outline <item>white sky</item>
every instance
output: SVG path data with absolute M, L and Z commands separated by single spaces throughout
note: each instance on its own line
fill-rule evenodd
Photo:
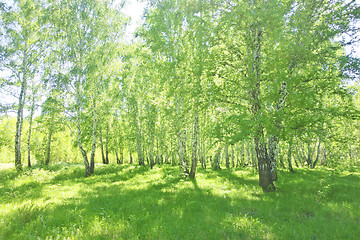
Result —
M 127 29 L 127 37 L 131 37 L 132 35 L 135 31 L 137 27 L 141 25 L 142 21 L 142 17 L 144 13 L 144 10 L 146 6 L 146 0 L 139 1 L 137 0 L 127 0 L 124 7 L 123 12 L 131 18 L 130 23 Z M 114 3 L 116 4 L 122 1 L 123 0 L 115 0 Z

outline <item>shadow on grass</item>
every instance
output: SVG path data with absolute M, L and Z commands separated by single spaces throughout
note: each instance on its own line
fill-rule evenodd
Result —
M 36 232 L 35 236 L 42 238 L 73 237 L 81 239 L 209 239 L 235 239 L 259 237 L 255 230 L 267 229 L 264 224 L 254 227 L 254 231 L 246 231 L 232 222 L 232 215 L 235 214 L 242 218 L 248 219 L 243 210 L 234 211 L 231 199 L 213 195 L 198 186 L 196 180 L 187 181 L 182 178 L 175 168 L 164 168 L 153 170 L 142 167 L 130 168 L 126 167 L 125 176 L 116 172 L 109 174 L 109 178 L 114 185 L 110 183 L 106 186 L 94 184 L 101 179 L 77 178 L 72 180 L 84 182 L 85 186 L 92 186 L 92 191 L 82 191 L 79 197 L 66 199 L 62 203 L 51 206 L 47 206 L 40 210 L 31 208 L 22 209 L 23 213 L 16 211 L 5 218 L 12 220 L 7 227 L 6 233 L 12 238 L 30 238 L 28 234 Z M 132 184 L 132 178 L 139 174 L 143 174 L 149 177 L 145 188 L 136 189 L 137 186 Z M 135 189 L 128 189 L 123 186 L 114 184 L 120 180 Z M 194 187 L 183 187 L 190 181 Z M 156 178 L 151 177 L 154 172 L 158 174 Z M 242 199 L 243 203 L 248 200 Z
M 8 239 L 65 238 L 86 239 L 309 239 L 314 238 L 327 239 L 331 237 L 341 239 L 350 239 L 357 234 L 358 215 L 352 216 L 352 207 L 337 205 L 333 208 L 330 204 L 334 199 L 334 194 L 322 196 L 320 192 L 333 183 L 346 186 L 351 182 L 360 180 L 358 175 L 347 175 L 341 176 L 331 171 L 297 170 L 296 174 L 279 171 L 278 193 L 258 194 L 257 198 L 245 198 L 241 195 L 229 197 L 213 194 L 206 188 L 200 187 L 197 180 L 184 180 L 179 169 L 171 167 L 150 168 L 126 165 L 117 167 L 108 165 L 88 178 L 70 175 L 67 184 L 82 183 L 84 188 L 89 188 L 93 190 L 81 189 L 77 197 L 67 198 L 60 203 L 42 208 L 25 207 L 6 215 L 4 219 L 11 219 L 3 233 Z M 233 186 L 250 185 L 258 188 L 257 180 L 242 177 L 231 171 L 224 170 L 216 171 L 209 170 L 197 173 L 204 179 L 215 179 L 220 184 L 227 182 Z M 345 195 L 347 189 L 339 187 L 338 192 Z M 353 191 L 359 191 L 358 183 L 352 185 Z M 139 183 L 138 175 L 144 181 Z M 62 182 L 61 178 L 54 183 Z M 343 198 L 339 195 L 338 202 Z

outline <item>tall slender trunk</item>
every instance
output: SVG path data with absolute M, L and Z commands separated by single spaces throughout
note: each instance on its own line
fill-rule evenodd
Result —
M 272 175 L 273 181 L 277 181 L 278 177 L 277 176 L 277 169 L 276 164 L 277 156 L 277 152 L 279 141 L 277 136 L 275 135 L 271 135 L 269 141 L 269 152 L 270 164 Z M 280 97 L 277 104 L 276 109 L 275 125 L 278 131 L 280 131 L 281 125 L 281 119 L 279 119 L 279 117 L 277 113 L 282 110 L 285 104 L 286 98 L 288 94 L 287 89 L 287 85 L 286 81 L 283 81 L 283 82 L 280 89 L 279 94 Z
M 17 114 L 16 130 L 15 139 L 15 166 L 18 172 L 22 170 L 21 153 L 21 138 L 23 123 L 23 110 L 25 102 L 26 94 L 27 82 L 27 78 L 26 74 L 27 70 L 26 66 L 27 64 L 27 45 L 25 41 L 25 47 L 22 66 L 22 77 L 21 86 L 18 104 L 19 104 Z
M 153 135 L 151 123 L 149 125 L 149 158 L 150 168 L 152 169 L 154 165 L 154 156 L 153 152 L 154 144 L 154 135 Z
M 313 163 L 312 168 L 316 168 L 315 167 L 319 159 L 320 154 L 320 150 L 321 142 L 319 138 L 319 140 L 317 149 L 317 153 L 315 161 Z
M 35 92 L 32 97 L 31 109 L 30 112 L 29 126 L 28 143 L 27 141 L 28 153 L 28 167 L 31 168 L 31 149 L 30 145 L 31 141 L 32 127 L 33 121 L 33 117 L 35 106 Z
M 117 148 L 115 146 L 115 152 L 116 160 L 117 164 L 120 164 L 120 160 Z
M 84 148 L 83 147 L 81 138 L 82 134 L 81 125 L 81 118 L 80 120 L 81 112 L 81 108 L 82 104 L 81 102 L 82 100 L 80 84 L 81 82 L 80 76 L 81 76 L 79 72 L 78 78 L 75 84 L 76 84 L 76 124 L 77 132 L 76 137 L 77 135 L 77 140 L 78 146 L 82 155 L 84 164 L 85 166 L 85 176 L 91 176 L 91 168 L 89 163 L 87 154 Z
M 210 160 L 212 164 L 212 167 L 214 170 L 221 169 L 220 166 L 221 149 L 221 145 L 219 145 L 214 157 L 213 161 L 211 161 L 211 157 L 210 156 Z
M 189 173 L 188 167 L 188 163 L 186 155 L 186 141 L 185 143 L 186 131 L 184 130 L 180 130 L 179 137 L 178 136 L 179 154 L 180 164 L 181 164 L 184 171 L 185 176 L 187 176 Z
M 240 164 L 243 168 L 245 165 L 245 142 L 244 140 L 241 144 L 241 148 L 242 146 L 241 151 L 241 160 Z
M 124 160 L 124 153 L 122 152 L 124 152 L 123 148 L 123 144 L 121 142 L 120 147 L 120 164 L 123 164 Z
M 129 164 L 133 164 L 133 161 L 131 148 L 130 141 L 129 143 Z
M 149 142 L 149 160 L 150 168 L 152 169 L 154 165 L 154 151 L 153 153 L 154 145 L 154 141 L 155 141 L 154 137 L 155 133 L 154 134 L 155 128 L 155 124 L 154 120 L 155 116 L 154 117 L 155 111 L 154 106 L 147 103 L 148 120 L 148 124 Z
M 99 135 L 100 147 L 102 156 L 102 160 L 103 164 L 106 164 L 106 160 L 105 157 L 103 144 L 102 133 L 102 128 L 100 123 L 99 126 Z
M 310 141 L 308 141 L 307 146 L 308 149 L 306 161 L 307 161 L 308 167 L 312 168 L 312 156 L 311 145 Z
M 232 151 L 231 156 L 231 163 L 233 169 L 235 166 L 235 149 L 234 151 L 235 146 L 233 145 L 232 144 L 231 151 Z
M 272 176 L 272 180 L 275 181 L 277 181 L 277 168 L 276 164 L 277 156 L 278 155 L 277 152 L 278 138 L 274 135 L 270 137 L 269 142 L 269 159 Z
M 254 136 L 255 150 L 258 164 L 259 176 L 259 184 L 265 192 L 271 191 L 275 191 L 276 189 L 273 183 L 276 167 L 269 157 L 266 145 L 264 138 L 264 133 L 263 126 L 259 123 L 256 130 Z M 255 82 L 251 91 L 251 109 L 254 117 L 255 122 L 258 122 L 261 115 L 260 109 L 261 109 L 260 95 L 261 67 L 261 46 L 262 30 L 259 26 L 254 30 L 250 31 L 250 33 L 254 38 L 254 47 L 251 51 L 254 57 L 254 61 L 252 67 L 252 76 Z
M 289 141 L 289 146 L 287 158 L 288 164 L 288 168 L 290 172 L 294 172 L 292 165 L 292 159 L 291 161 L 292 155 L 292 137 Z
M 180 127 L 178 133 L 177 132 L 178 139 L 179 157 L 180 163 L 183 169 L 185 177 L 189 175 L 188 164 L 187 158 L 186 155 L 186 140 L 185 142 L 186 136 L 186 130 L 182 128 L 184 128 L 184 118 L 182 118 L 180 122 Z M 178 98 L 177 105 L 177 115 L 179 116 L 182 110 L 182 104 L 183 100 L 181 97 L 180 101 Z
M 106 131 L 106 136 L 105 151 L 105 163 L 108 164 L 109 164 L 109 151 L 108 147 L 109 139 L 109 126 L 107 122 Z
M 135 118 L 136 136 L 136 140 L 138 159 L 138 164 L 140 165 L 144 165 L 144 159 L 142 149 L 142 142 L 141 137 L 142 139 L 141 132 L 141 121 L 139 117 L 139 114 L 141 117 L 141 106 L 140 109 L 140 113 L 137 111 L 139 110 L 138 107 L 136 100 L 135 101 Z
M 78 119 L 77 126 L 77 140 L 78 146 L 82 155 L 84 164 L 85 166 L 85 176 L 91 176 L 91 170 L 87 155 L 87 154 L 82 145 L 81 136 L 81 131 L 80 122 Z
M 90 171 L 92 175 L 94 173 L 95 161 L 96 143 L 97 135 L 96 137 L 97 127 L 97 122 L 96 105 L 96 100 L 94 95 L 93 98 L 93 124 L 92 135 L 93 133 L 92 146 L 90 162 Z
M 224 152 L 225 158 L 226 168 L 229 169 L 230 167 L 229 157 L 228 150 L 228 144 L 226 141 L 225 146 Z
M 192 157 L 191 170 L 189 176 L 191 178 L 195 178 L 196 169 L 198 160 L 197 150 L 198 146 L 198 133 L 199 123 L 198 125 L 199 117 L 199 113 L 196 111 L 195 110 L 194 117 L 194 125 L 193 140 L 192 153 Z
M 47 142 L 46 153 L 45 165 L 49 165 L 50 161 L 51 149 L 51 143 L 53 131 L 54 123 L 54 118 L 53 113 L 50 117 L 50 122 L 51 120 L 50 124 L 49 129 Z
M 247 141 L 246 147 L 247 157 L 247 162 L 250 167 L 250 164 L 253 164 L 253 167 L 256 168 L 255 162 L 254 164 L 252 161 L 250 149 L 250 141 Z M 245 166 L 245 161 L 243 162 L 243 166 Z M 245 158 L 243 159 L 245 160 Z

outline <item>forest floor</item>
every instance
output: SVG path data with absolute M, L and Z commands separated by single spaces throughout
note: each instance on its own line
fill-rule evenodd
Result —
M 152 169 L 133 165 L 96 165 L 95 174 L 89 178 L 84 178 L 84 168 L 82 164 L 55 164 L 45 168 L 35 167 L 20 174 L 6 165 L 0 165 L 0 239 L 360 239 L 360 168 L 343 170 L 319 168 L 314 170 L 306 169 L 295 169 L 295 174 L 284 170 L 279 170 L 279 180 L 276 184 L 278 190 L 274 193 L 263 193 L 258 185 L 257 173 L 250 169 L 234 170 L 223 170 L 199 169 L 195 180 L 188 180 L 183 178 L 179 167 L 164 166 L 156 166 Z

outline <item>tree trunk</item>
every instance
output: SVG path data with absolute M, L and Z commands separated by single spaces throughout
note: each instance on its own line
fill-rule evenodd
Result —
M 231 150 L 232 150 L 231 159 L 232 168 L 236 167 L 235 166 L 235 149 L 234 151 L 235 146 L 233 144 Z
M 289 146 L 287 159 L 288 163 L 288 168 L 290 172 L 294 172 L 292 165 L 292 159 L 291 161 L 292 153 L 292 137 L 289 141 Z
M 196 169 L 197 165 L 198 158 L 197 154 L 198 142 L 198 133 L 199 123 L 198 125 L 199 117 L 199 113 L 196 111 L 195 110 L 194 117 L 194 127 L 193 140 L 192 155 L 192 159 L 191 170 L 189 176 L 191 179 L 195 178 Z
M 95 95 L 93 98 L 93 124 L 92 135 L 93 133 L 92 146 L 90 162 L 90 173 L 92 174 L 94 173 L 95 161 L 96 142 L 97 136 L 96 137 L 97 126 L 97 121 L 96 108 L 96 104 Z
M 149 156 L 150 168 L 152 169 L 154 165 L 154 153 L 153 155 L 154 142 L 151 126 L 149 126 Z
M 270 166 L 272 169 L 271 171 L 273 175 L 272 174 L 273 181 L 277 181 L 278 177 L 277 176 L 277 169 L 276 162 L 278 154 L 277 153 L 278 145 L 279 141 L 277 136 L 273 135 L 271 135 L 269 141 L 269 150 Z M 279 93 L 280 97 L 276 107 L 276 113 L 278 113 L 284 107 L 287 95 L 288 95 L 287 89 L 287 85 L 286 81 L 283 81 Z M 281 126 L 281 121 L 278 116 L 278 114 L 276 114 L 275 121 L 275 125 L 278 131 L 280 130 Z
M 115 146 L 115 152 L 116 160 L 117 164 L 120 164 L 120 160 L 117 148 Z
M 187 157 L 186 156 L 186 140 L 185 142 L 186 134 L 186 130 L 181 128 L 184 128 L 184 118 L 181 119 L 181 124 L 179 130 L 177 134 L 178 138 L 179 158 L 180 163 L 183 169 L 185 177 L 187 177 L 189 174 Z M 180 101 L 178 98 L 177 105 L 177 114 L 179 117 L 179 115 L 182 110 L 182 101 L 183 101 L 182 97 Z
M 136 114 L 135 118 L 136 136 L 137 152 L 138 156 L 138 164 L 140 165 L 144 165 L 144 159 L 142 150 L 141 133 L 141 122 L 138 115 L 138 108 L 136 105 Z M 137 106 L 137 103 L 136 104 Z
M 212 167 L 214 170 L 221 169 L 220 166 L 221 149 L 221 148 L 220 144 L 215 154 L 214 158 L 212 162 Z M 211 156 L 210 159 L 211 161 Z
M 228 150 L 228 144 L 226 141 L 225 146 L 224 152 L 225 158 L 226 168 L 229 169 L 230 167 L 229 157 Z
M 148 124 L 149 142 L 149 160 L 150 168 L 152 169 L 155 163 L 154 162 L 154 144 L 155 138 L 154 140 L 155 130 L 154 115 L 155 113 L 154 106 L 149 104 L 147 104 L 148 120 Z
M 82 155 L 84 164 L 85 166 L 85 176 L 87 177 L 92 175 L 91 170 L 88 159 L 86 152 L 83 147 L 82 145 L 81 138 L 81 128 L 78 120 L 77 127 L 78 131 L 77 134 L 77 140 L 78 146 Z
M 310 141 L 308 141 L 307 146 L 308 149 L 307 156 L 306 160 L 309 167 L 312 168 L 312 163 L 311 150 L 311 146 Z
M 29 130 L 27 146 L 28 148 L 28 167 L 31 168 L 31 146 L 30 148 L 31 139 L 32 129 L 33 117 L 35 106 L 35 92 L 32 97 L 32 101 L 30 113 L 29 124 Z
M 91 168 L 89 163 L 87 154 L 84 148 L 83 147 L 81 139 L 82 134 L 81 125 L 81 118 L 80 120 L 81 112 L 81 105 L 82 107 L 81 100 L 82 98 L 81 95 L 80 81 L 81 82 L 80 76 L 82 75 L 78 75 L 78 79 L 76 83 L 76 122 L 77 132 L 76 137 L 77 135 L 77 140 L 78 146 L 82 155 L 84 164 L 85 166 L 85 175 L 86 177 L 91 176 L 92 172 L 91 173 Z
M 276 166 L 277 152 L 278 138 L 275 136 L 271 136 L 269 140 L 269 158 L 271 171 L 272 175 L 272 179 L 273 181 L 277 181 L 277 168 Z
M 254 137 L 255 145 L 255 150 L 257 157 L 258 161 L 259 177 L 259 184 L 262 188 L 264 192 L 266 192 L 275 191 L 276 189 L 273 183 L 273 175 L 271 171 L 273 170 L 270 165 L 269 157 L 268 156 L 266 146 L 262 137 L 263 134 L 261 129 L 259 133 L 258 131 L 259 137 Z
M 319 141 L 317 149 L 317 153 L 315 161 L 313 163 L 312 168 L 316 168 L 315 167 L 319 159 L 320 153 L 320 148 L 321 142 L 319 138 Z
M 23 110 L 25 102 L 26 95 L 27 81 L 26 76 L 27 68 L 26 70 L 27 62 L 27 46 L 25 41 L 25 47 L 23 60 L 22 67 L 22 77 L 20 93 L 19 98 L 19 104 L 17 114 L 16 130 L 15 139 L 15 166 L 17 170 L 18 171 L 22 171 L 21 149 L 21 138 L 23 123 Z
M 123 146 L 121 142 L 120 147 L 120 164 L 123 164 L 124 161 Z
M 99 126 L 99 133 L 100 147 L 102 156 L 102 160 L 103 164 L 106 164 L 106 160 L 105 157 L 103 144 L 102 133 L 102 128 L 100 123 Z
M 249 167 L 252 162 L 250 150 L 250 145 L 248 140 L 246 146 L 248 165 L 249 165 Z M 253 165 L 254 168 L 257 168 L 255 167 L 257 166 Z M 245 165 L 244 163 L 243 165 Z
M 244 140 L 241 144 L 242 149 L 241 150 L 241 157 L 240 166 L 244 167 L 245 165 L 245 142 Z
M 130 142 L 129 143 L 129 163 L 132 164 L 133 164 L 133 161 L 131 149 Z
M 109 126 L 107 123 L 106 130 L 106 136 L 105 151 L 105 164 L 109 164 L 109 151 L 108 147 L 109 139 Z
M 53 118 L 55 117 L 51 116 L 50 115 L 50 120 L 51 122 L 49 128 L 47 143 L 46 154 L 45 165 L 49 165 L 50 161 L 51 149 L 51 142 L 53 131 L 54 120 Z

